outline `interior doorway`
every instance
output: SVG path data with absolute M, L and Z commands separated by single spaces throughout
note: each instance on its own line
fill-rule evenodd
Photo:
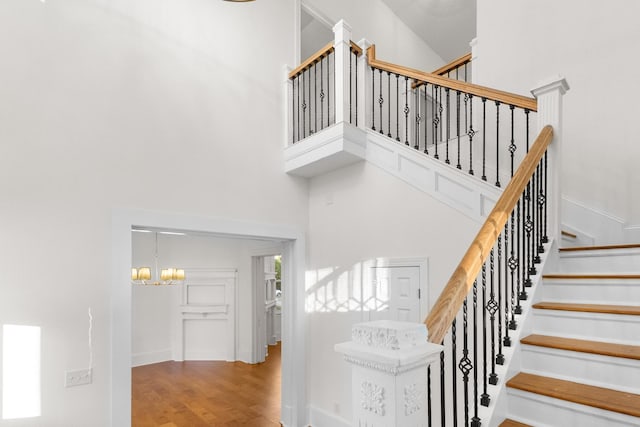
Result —
M 281 419 L 284 425 L 298 425 L 306 420 L 305 347 L 304 304 L 304 231 L 284 226 L 207 218 L 176 214 L 124 209 L 114 209 L 112 217 L 112 257 L 113 261 L 111 294 L 112 306 L 111 324 L 112 334 L 111 356 L 112 364 L 111 380 L 112 426 L 125 426 L 131 423 L 132 306 L 131 279 L 131 250 L 132 244 L 131 229 L 142 225 L 162 229 L 195 231 L 242 239 L 256 239 L 273 242 L 282 242 L 280 252 L 287 261 L 283 266 L 283 289 L 282 346 Z
M 269 348 L 277 345 L 281 341 L 282 331 L 282 258 L 281 254 L 256 256 L 252 257 L 253 275 L 254 309 L 254 322 L 253 327 L 254 333 L 254 362 L 263 363 L 269 355 Z

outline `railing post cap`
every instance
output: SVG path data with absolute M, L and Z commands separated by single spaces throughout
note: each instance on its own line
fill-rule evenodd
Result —
M 569 85 L 564 77 L 560 75 L 555 75 L 539 82 L 536 87 L 531 90 L 532 95 L 537 98 L 547 93 L 558 90 L 562 96 L 570 89 Z
M 334 33 L 339 30 L 342 29 L 346 30 L 346 31 L 350 32 L 352 31 L 352 27 L 343 19 L 341 19 L 334 25 L 333 30 Z
M 372 42 L 365 38 L 363 38 L 356 43 L 363 51 L 366 54 L 367 49 L 372 45 Z

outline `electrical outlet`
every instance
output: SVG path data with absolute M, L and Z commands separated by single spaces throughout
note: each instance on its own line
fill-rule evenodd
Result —
M 66 371 L 65 376 L 65 387 L 72 387 L 82 385 L 90 384 L 92 381 L 92 369 L 90 368 L 88 369 L 84 369 L 72 371 Z

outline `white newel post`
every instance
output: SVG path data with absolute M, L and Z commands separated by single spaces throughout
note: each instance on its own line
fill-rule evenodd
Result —
M 537 84 L 536 88 L 531 90 L 533 96 L 537 98 L 538 106 L 537 118 L 538 132 L 546 125 L 552 125 L 554 132 L 553 140 L 548 150 L 547 179 L 548 190 L 546 195 L 547 211 L 547 233 L 550 238 L 560 239 L 561 233 L 561 202 L 562 192 L 560 175 L 561 171 L 563 146 L 562 141 L 562 102 L 564 94 L 570 89 L 566 80 L 561 76 L 555 76 Z
M 367 92 L 371 87 L 371 75 L 368 71 L 368 48 L 373 44 L 364 38 L 357 43 L 364 53 L 358 58 L 357 70 L 358 74 L 358 91 L 357 95 L 358 99 L 358 127 L 365 129 L 371 122 L 371 112 L 369 108 L 367 108 L 367 96 L 371 96 L 371 92 Z
M 393 321 L 375 321 L 356 324 L 352 329 L 352 341 L 335 345 L 335 350 L 343 354 L 346 361 L 352 364 L 352 398 L 353 426 L 397 427 L 421 427 L 427 425 L 427 367 L 438 358 L 443 346 L 427 342 L 427 330 L 425 324 Z
M 345 122 L 349 123 L 349 116 L 350 110 L 349 106 L 350 82 L 349 63 L 351 52 L 350 48 L 351 38 L 351 28 L 344 20 L 340 20 L 333 28 L 334 36 L 335 72 L 335 123 Z

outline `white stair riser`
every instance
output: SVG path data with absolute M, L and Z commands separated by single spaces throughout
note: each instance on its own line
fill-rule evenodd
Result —
M 638 345 L 640 325 L 640 316 L 618 315 L 608 314 L 575 312 L 548 310 L 534 309 L 532 312 L 534 333 L 544 335 L 552 335 L 616 343 L 625 343 Z
M 523 345 L 521 356 L 523 371 L 577 382 L 636 393 L 640 393 L 640 360 L 635 360 L 554 349 L 527 345 Z
M 577 426 L 584 427 L 622 427 L 637 426 L 640 421 L 638 418 L 564 401 L 508 388 L 509 408 L 509 416 L 531 420 L 531 423 L 537 427 L 544 427 L 548 426 L 561 427 Z
M 578 303 L 581 302 L 588 302 L 600 304 L 618 304 L 625 305 L 632 304 L 640 300 L 640 280 L 569 280 L 545 279 L 542 288 L 542 301 L 562 301 Z
M 626 273 L 640 273 L 640 249 L 631 249 L 627 250 L 613 250 L 599 251 L 569 252 L 561 253 L 559 263 L 559 272 L 585 272 L 594 273 L 598 272 L 605 273 L 615 273 L 619 274 Z

